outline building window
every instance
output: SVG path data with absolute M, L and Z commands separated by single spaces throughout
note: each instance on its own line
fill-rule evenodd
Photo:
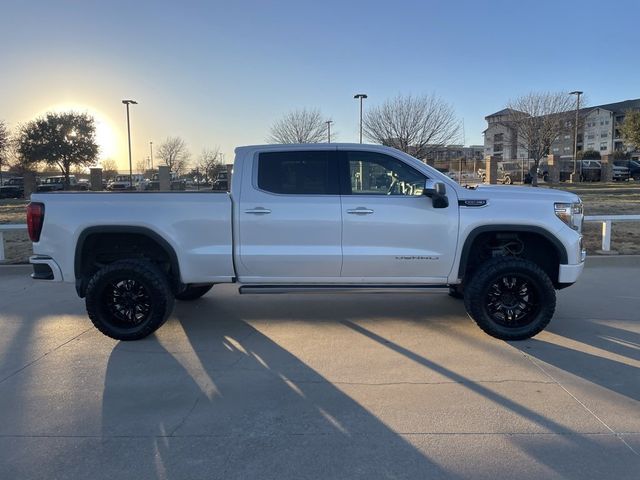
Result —
M 589 150 L 593 150 L 594 146 L 594 144 L 592 143 L 588 143 L 587 145 L 587 149 Z
M 564 146 L 564 150 L 565 152 L 569 152 L 571 151 L 571 147 L 567 146 L 565 148 Z
M 560 152 L 558 151 L 560 150 L 559 147 L 554 147 L 553 150 L 554 153 Z
M 600 134 L 601 138 L 607 138 L 608 136 L 608 132 L 604 132 Z
M 495 144 L 494 147 L 494 152 L 501 152 L 503 149 L 503 145 L 501 144 Z
M 607 149 L 607 142 L 601 142 L 600 145 L 600 151 L 608 150 Z
M 565 140 L 569 140 L 571 138 L 570 135 L 566 134 L 565 133 L 564 138 Z
M 504 134 L 502 133 L 498 133 L 500 134 L 494 134 L 494 142 L 502 142 Z
M 594 139 L 594 135 L 593 134 L 589 134 L 588 136 L 587 134 L 587 139 L 592 140 Z

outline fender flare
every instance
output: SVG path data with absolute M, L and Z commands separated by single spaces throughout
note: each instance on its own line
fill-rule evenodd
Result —
M 463 278 L 467 265 L 471 247 L 476 239 L 480 234 L 491 232 L 514 232 L 533 233 L 538 234 L 550 241 L 555 248 L 561 264 L 568 264 L 568 256 L 566 248 L 558 238 L 550 232 L 542 227 L 526 225 L 495 224 L 497 225 L 486 225 L 477 227 L 469 233 L 465 240 L 460 259 L 458 271 L 458 277 Z
M 117 234 L 117 233 L 142 235 L 157 243 L 168 256 L 172 272 L 175 272 L 175 286 L 179 286 L 181 282 L 180 269 L 178 258 L 174 249 L 165 238 L 156 232 L 146 227 L 123 225 L 109 225 L 107 226 L 94 226 L 85 228 L 80 234 L 76 243 L 74 258 L 74 273 L 76 281 L 76 289 L 79 296 L 83 298 L 86 284 L 83 280 L 82 275 L 82 254 L 85 242 L 88 237 L 95 234 Z

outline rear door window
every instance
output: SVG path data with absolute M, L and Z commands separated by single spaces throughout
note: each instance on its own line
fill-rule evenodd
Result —
M 272 193 L 294 195 L 339 195 L 338 158 L 335 151 L 290 151 L 288 152 L 267 152 L 259 154 L 257 183 L 259 189 Z

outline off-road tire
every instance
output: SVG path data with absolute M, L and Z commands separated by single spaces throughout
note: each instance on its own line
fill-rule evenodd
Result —
M 190 286 L 181 292 L 175 295 L 175 299 L 182 301 L 192 301 L 198 299 L 210 291 L 214 284 L 208 284 L 210 285 Z
M 118 260 L 102 268 L 93 275 L 87 285 L 85 302 L 88 315 L 95 327 L 107 336 L 117 340 L 128 341 L 141 339 L 155 332 L 167 319 L 173 310 L 174 300 L 167 276 L 159 267 L 148 261 L 135 259 Z M 140 322 L 130 325 L 112 313 L 113 309 L 109 305 L 110 298 L 108 289 L 113 289 L 116 284 L 127 281 L 133 281 L 144 290 L 149 310 Z
M 504 340 L 522 340 L 533 337 L 546 327 L 554 314 L 556 301 L 555 289 L 547 274 L 536 264 L 528 260 L 511 257 L 501 257 L 489 260 L 479 266 L 472 276 L 465 284 L 465 307 L 469 315 L 483 331 L 496 338 Z M 522 279 L 530 284 L 536 307 L 528 317 L 526 325 L 510 326 L 505 326 L 494 319 L 489 312 L 490 307 L 487 303 L 492 286 L 506 276 L 515 276 Z

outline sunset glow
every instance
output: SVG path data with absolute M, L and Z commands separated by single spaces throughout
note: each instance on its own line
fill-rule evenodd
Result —
M 107 116 L 98 110 L 90 106 L 77 103 L 61 103 L 49 106 L 38 112 L 35 116 L 41 116 L 49 112 L 53 112 L 58 113 L 72 111 L 82 113 L 86 113 L 95 119 L 96 131 L 96 142 L 99 147 L 99 160 L 111 158 L 115 159 L 118 155 L 119 151 L 119 146 L 122 142 L 115 127 Z

